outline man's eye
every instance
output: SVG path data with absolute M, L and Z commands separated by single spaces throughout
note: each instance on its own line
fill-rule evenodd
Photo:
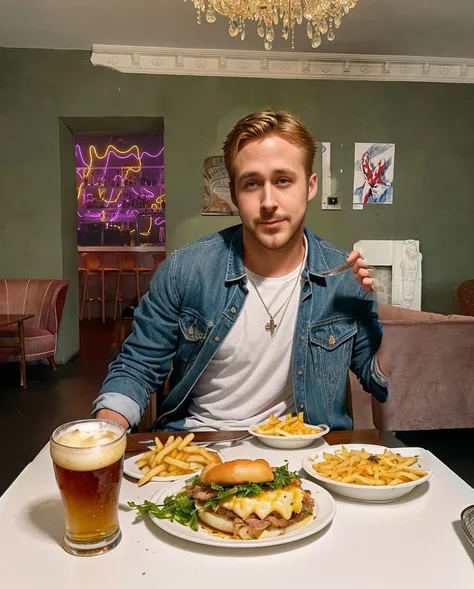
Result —
M 250 189 L 254 188 L 258 185 L 256 181 L 250 181 L 245 184 L 245 188 L 250 188 Z
M 279 184 L 285 185 L 290 183 L 290 180 L 287 178 L 280 178 L 278 181 Z

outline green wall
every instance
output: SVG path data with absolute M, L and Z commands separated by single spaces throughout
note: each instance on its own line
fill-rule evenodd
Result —
M 474 85 L 451 84 L 242 79 L 124 74 L 89 64 L 90 52 L 0 49 L 0 167 L 2 211 L 0 218 L 0 277 L 64 277 L 75 280 L 75 225 L 72 215 L 74 194 L 60 166 L 67 160 L 67 133 L 60 120 L 75 117 L 164 117 L 168 250 L 237 222 L 235 217 L 200 217 L 203 159 L 219 152 L 225 135 L 238 117 L 265 106 L 288 109 L 300 116 L 319 141 L 332 141 L 332 163 L 335 186 L 343 206 L 343 211 L 322 211 L 319 198 L 309 205 L 307 224 L 312 230 L 346 249 L 359 239 L 419 239 L 423 258 L 423 309 L 443 312 L 456 311 L 455 293 L 457 285 L 474 274 L 471 258 L 474 246 L 471 158 L 474 150 Z M 394 206 L 367 207 L 363 212 L 351 210 L 353 145 L 358 140 L 396 143 Z M 66 357 L 77 345 L 77 304 L 70 304 L 60 339 Z M 71 296 L 77 297 L 77 289 L 73 287 Z

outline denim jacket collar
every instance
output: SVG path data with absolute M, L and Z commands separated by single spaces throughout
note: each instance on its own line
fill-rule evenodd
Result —
M 240 225 L 233 235 L 230 242 L 226 275 L 226 283 L 242 280 L 245 285 L 246 282 L 246 274 L 243 259 L 243 234 L 242 225 Z M 322 272 L 329 270 L 328 265 L 318 238 L 305 227 L 304 231 L 307 239 L 308 247 L 306 266 L 303 272 L 303 277 L 306 278 L 306 272 L 316 277 L 320 276 Z

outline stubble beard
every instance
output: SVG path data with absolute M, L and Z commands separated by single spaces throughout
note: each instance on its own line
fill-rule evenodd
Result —
M 300 231 L 304 224 L 305 217 L 304 214 L 298 223 L 294 224 L 291 217 L 285 217 L 284 224 L 289 225 L 289 230 L 283 231 L 279 224 L 274 229 L 262 227 L 260 218 L 254 219 L 250 229 L 246 227 L 247 232 L 251 235 L 252 240 L 256 242 L 262 247 L 268 250 L 275 251 L 283 249 L 294 240 L 300 238 Z

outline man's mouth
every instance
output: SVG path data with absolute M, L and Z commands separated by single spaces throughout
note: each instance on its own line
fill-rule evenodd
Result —
M 283 219 L 274 219 L 266 221 L 261 221 L 260 224 L 261 224 L 268 227 L 276 226 L 280 224 L 285 220 Z

